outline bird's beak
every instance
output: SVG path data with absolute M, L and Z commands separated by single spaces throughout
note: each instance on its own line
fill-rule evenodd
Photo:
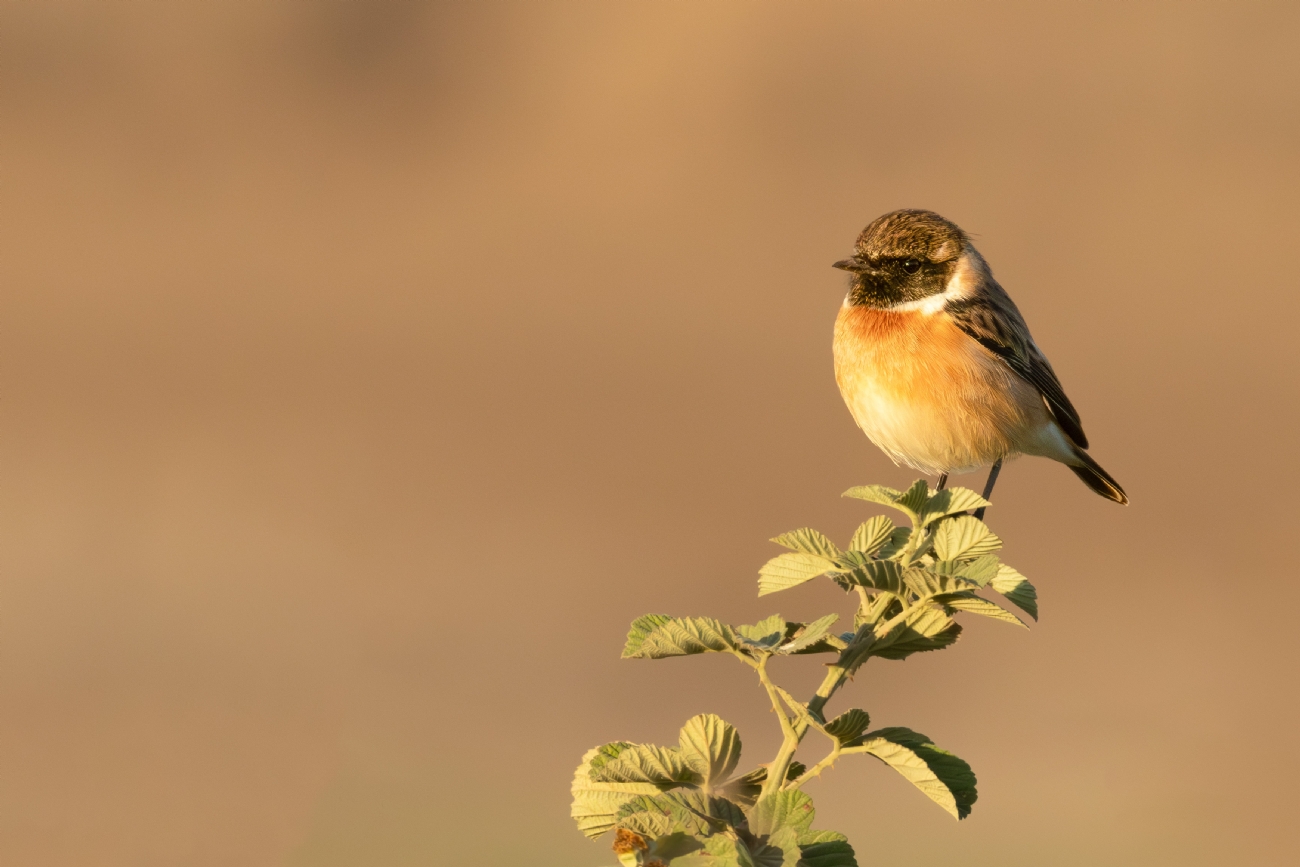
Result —
M 869 272 L 875 270 L 867 259 L 860 256 L 854 256 L 854 257 L 834 263 L 833 267 L 839 269 L 855 273 Z

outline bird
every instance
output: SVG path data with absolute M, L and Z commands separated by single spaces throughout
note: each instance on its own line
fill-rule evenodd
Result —
M 1087 453 L 1089 444 L 1077 412 L 1018 309 L 962 228 L 930 210 L 904 209 L 884 214 L 867 225 L 857 238 L 853 255 L 833 265 L 851 275 L 850 285 L 835 322 L 833 345 L 836 381 L 851 414 L 868 438 L 896 463 L 939 477 L 938 490 L 945 486 L 948 475 L 991 467 L 983 497 L 988 501 L 1004 460 L 1019 455 L 1042 456 L 1062 463 L 1100 496 L 1125 506 L 1129 499 L 1120 484 Z

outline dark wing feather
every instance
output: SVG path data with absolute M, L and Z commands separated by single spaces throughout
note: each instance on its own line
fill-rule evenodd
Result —
M 990 277 L 985 277 L 977 291 L 967 297 L 949 302 L 945 308 L 961 329 L 986 348 L 1003 359 L 1014 372 L 1038 389 L 1057 423 L 1073 442 L 1081 448 L 1087 448 L 1088 444 L 1079 415 L 1066 395 L 1049 362 L 1034 343 L 1026 324 L 1014 303 L 1000 285 Z

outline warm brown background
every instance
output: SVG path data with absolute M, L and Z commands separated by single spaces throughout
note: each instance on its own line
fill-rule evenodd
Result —
M 300 3 L 271 4 L 17 3 L 0 6 L 3 237 L 0 703 L 0 862 L 9 865 L 602 865 L 614 859 L 575 833 L 567 814 L 571 770 L 586 747 L 617 738 L 668 740 L 690 714 L 717 711 L 743 727 L 749 761 L 770 759 L 776 727 L 748 673 L 727 659 L 619 662 L 626 622 L 645 611 L 808 617 L 845 604 L 827 585 L 758 601 L 753 582 L 777 532 L 808 524 L 845 536 L 871 509 L 837 496 L 852 483 L 909 483 L 854 428 L 831 379 L 830 327 L 847 278 L 830 268 L 869 218 L 901 206 L 933 207 L 973 232 L 1079 404 L 1100 461 L 1129 488 L 1131 508 L 1104 503 L 1057 465 L 1026 459 L 1006 471 L 990 521 L 1043 596 L 1044 620 L 1030 633 L 977 621 L 954 651 L 867 668 L 847 694 L 883 724 L 913 725 L 973 762 L 982 795 L 971 819 L 958 825 L 881 765 L 850 761 L 813 787 L 821 825 L 849 833 L 865 865 L 1292 865 L 1300 858 L 1295 832 L 1297 528 L 1297 198 L 1300 194 L 1300 8 L 1295 4 L 622 3 Z M 819 675 L 805 660 L 781 676 L 800 693 Z

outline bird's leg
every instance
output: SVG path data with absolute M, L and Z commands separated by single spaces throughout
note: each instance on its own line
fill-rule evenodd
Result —
M 937 484 L 936 491 L 941 491 L 945 488 L 948 477 L 948 473 L 941 473 L 938 480 Z
M 983 499 L 988 500 L 990 496 L 1001 469 L 1002 463 L 1002 459 L 998 459 L 992 466 L 982 495 Z M 983 520 L 986 507 L 981 507 L 974 512 L 974 517 L 978 520 Z

